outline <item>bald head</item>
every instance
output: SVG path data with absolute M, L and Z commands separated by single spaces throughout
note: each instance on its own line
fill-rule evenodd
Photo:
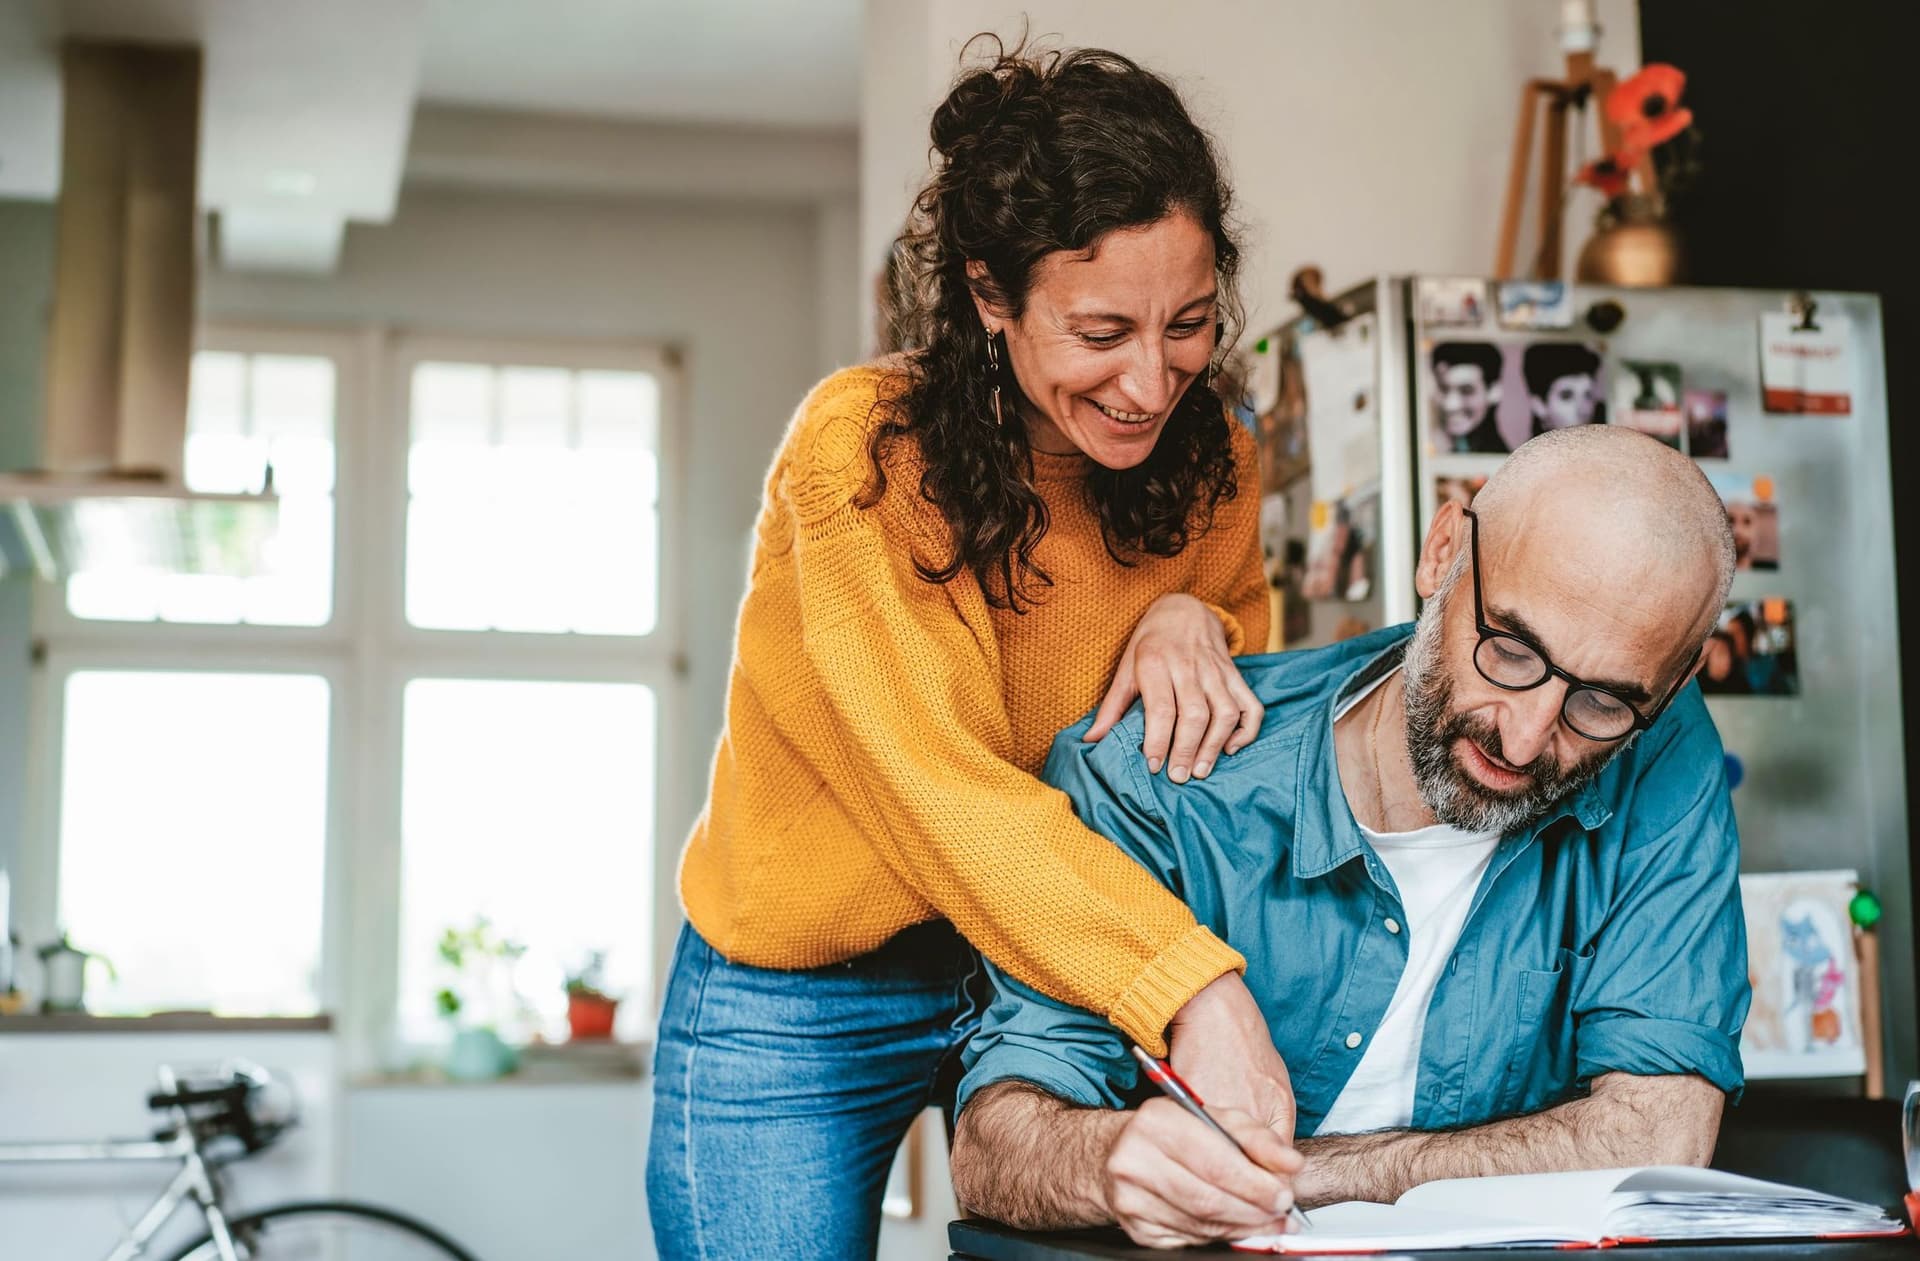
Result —
M 1675 629 L 1696 648 L 1712 628 L 1732 583 L 1735 564 L 1734 544 L 1723 502 L 1694 462 L 1657 440 L 1631 430 L 1605 425 L 1589 425 L 1547 432 L 1525 443 L 1492 475 L 1472 503 L 1481 524 L 1483 549 L 1519 547 L 1554 557 L 1556 564 L 1581 575 L 1595 597 L 1618 596 L 1654 601 L 1672 611 Z

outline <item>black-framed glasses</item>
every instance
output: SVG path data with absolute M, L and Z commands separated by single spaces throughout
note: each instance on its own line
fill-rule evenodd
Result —
M 1472 657 L 1477 670 L 1490 684 L 1508 691 L 1528 691 L 1543 685 L 1551 678 L 1560 678 L 1568 684 L 1561 708 L 1561 718 L 1572 731 L 1594 742 L 1614 742 L 1651 726 L 1669 704 L 1689 676 L 1683 672 L 1650 713 L 1643 715 L 1617 691 L 1589 684 L 1552 664 L 1542 649 L 1515 634 L 1491 627 L 1486 621 L 1482 594 L 1477 515 L 1471 509 L 1462 509 L 1469 521 L 1475 621 L 1479 638 Z

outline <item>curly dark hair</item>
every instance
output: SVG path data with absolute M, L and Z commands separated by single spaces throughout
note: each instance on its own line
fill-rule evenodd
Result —
M 984 34 L 967 45 L 991 41 L 992 62 L 963 75 L 931 117 L 933 171 L 894 250 L 905 274 L 889 318 L 900 344 L 912 350 L 902 388 L 880 403 L 886 414 L 870 441 L 874 477 L 865 502 L 877 502 L 886 487 L 885 452 L 901 437 L 916 441 L 923 466 L 919 493 L 940 511 L 951 530 L 952 552 L 941 561 L 915 556 L 921 577 L 940 584 L 971 570 L 992 605 L 1019 611 L 1052 581 L 1032 556 L 1049 525 L 1046 505 L 1036 490 L 1025 425 L 1013 421 L 1021 395 L 1008 366 L 999 378 L 1010 423 L 996 425 L 986 336 L 973 298 L 1016 320 L 1023 313 L 1037 265 L 1055 251 L 1087 252 L 1109 233 L 1188 213 L 1213 239 L 1218 293 L 1214 347 L 1231 346 L 1242 320 L 1237 283 L 1240 253 L 1229 218 L 1230 194 L 1210 139 L 1192 120 L 1171 84 L 1115 52 L 1092 49 L 1031 54 Z M 1210 526 L 1216 506 L 1236 490 L 1229 418 L 1212 379 L 1196 379 L 1177 402 L 1149 457 L 1129 470 L 1094 467 L 1085 485 L 1109 554 L 1122 565 L 1141 554 L 1172 556 Z M 969 260 L 984 265 L 985 276 L 969 279 Z

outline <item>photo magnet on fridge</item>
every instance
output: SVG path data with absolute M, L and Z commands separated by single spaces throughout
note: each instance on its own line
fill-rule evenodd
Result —
M 1678 364 L 1635 360 L 1622 360 L 1617 363 L 1614 381 L 1614 422 L 1650 435 L 1676 449 L 1681 448 L 1684 423 L 1682 404 L 1682 373 Z
M 1563 281 L 1510 281 L 1500 283 L 1497 290 L 1498 320 L 1503 328 L 1522 330 L 1563 330 L 1573 327 L 1574 313 L 1571 292 Z
M 1773 478 L 1769 476 L 1710 473 L 1707 477 L 1724 504 L 1735 545 L 1736 570 L 1778 570 L 1780 559 L 1780 525 Z
M 1683 407 L 1686 423 L 1686 452 L 1694 459 L 1729 459 L 1727 412 L 1727 395 L 1725 391 L 1688 388 L 1683 393 Z
M 1485 281 L 1475 278 L 1442 278 L 1422 277 L 1416 283 L 1416 305 L 1419 321 L 1427 327 L 1450 326 L 1480 326 L 1484 320 L 1487 303 Z
M 1728 603 L 1707 641 L 1704 664 L 1696 677 L 1703 692 L 1710 695 L 1798 695 L 1799 687 L 1792 602 L 1783 597 L 1766 597 L 1758 600 Z
M 1800 314 L 1772 313 L 1761 315 L 1761 381 L 1764 410 L 1769 413 L 1832 416 L 1850 416 L 1853 368 L 1849 320 L 1838 316 L 1818 316 L 1815 310 Z

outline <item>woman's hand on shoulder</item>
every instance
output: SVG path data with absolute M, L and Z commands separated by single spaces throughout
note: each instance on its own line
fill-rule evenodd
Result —
M 1090 742 L 1104 738 L 1136 698 L 1142 701 L 1145 723 L 1143 751 L 1154 774 L 1164 765 L 1174 783 L 1208 775 L 1221 755 L 1237 752 L 1257 737 L 1264 711 L 1232 660 L 1224 627 L 1211 609 L 1193 596 L 1178 593 L 1162 596 L 1149 606 L 1128 642 L 1110 686 L 1084 738 Z

